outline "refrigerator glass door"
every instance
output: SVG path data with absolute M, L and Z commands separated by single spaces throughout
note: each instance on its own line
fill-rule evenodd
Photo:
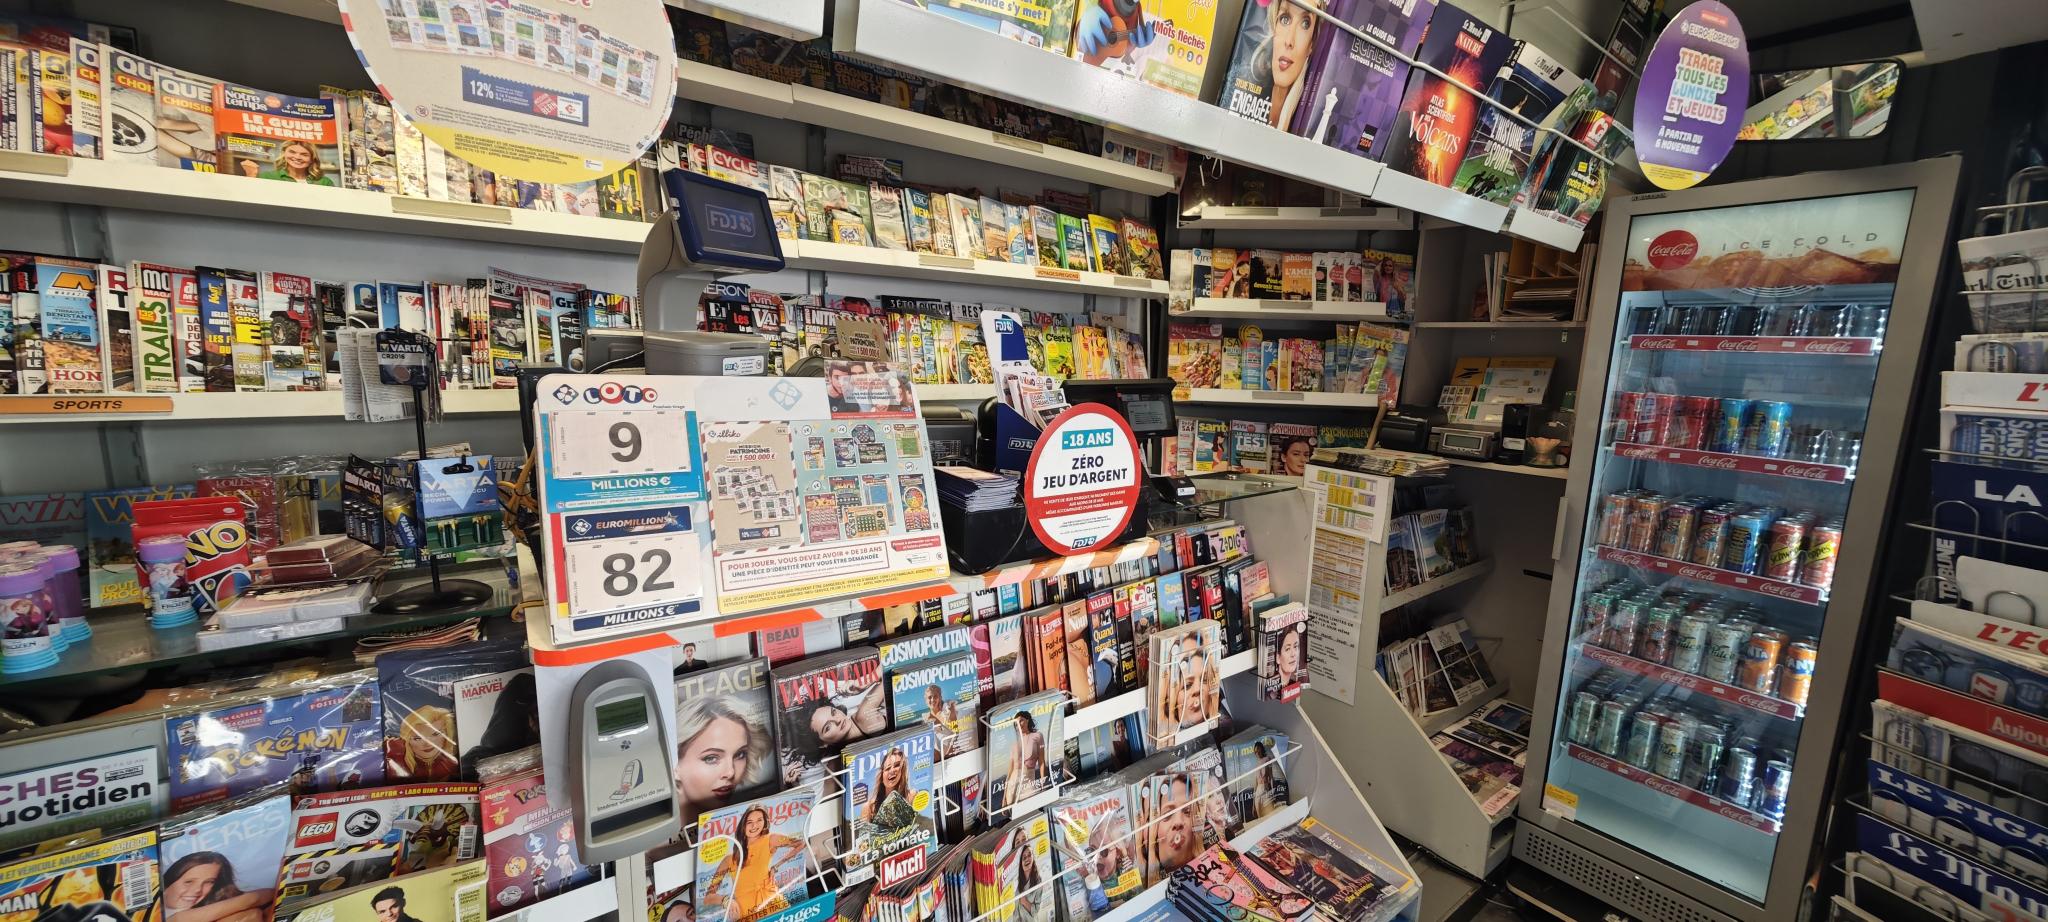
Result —
M 1903 190 L 1632 217 L 1587 516 L 1546 782 L 1546 803 L 1574 803 L 1572 819 L 1751 900 L 1764 899 L 1793 771 L 1825 771 L 1828 766 L 1792 766 L 1841 542 L 1863 539 L 1842 530 L 1855 475 L 1915 191 Z

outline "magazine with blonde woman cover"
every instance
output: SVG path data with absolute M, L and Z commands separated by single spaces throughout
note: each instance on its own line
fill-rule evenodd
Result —
M 192 816 L 188 815 L 163 826 L 159 833 L 161 887 L 153 917 L 165 921 L 189 906 L 244 902 L 262 922 L 272 919 L 279 874 L 291 829 L 291 801 L 282 786 L 274 786 Z
M 771 736 L 770 671 L 767 658 L 757 658 L 692 673 L 675 678 L 677 712 L 675 744 L 677 758 L 675 777 L 681 812 L 687 821 L 705 812 L 765 793 L 775 785 L 778 763 Z
M 937 847 L 934 789 L 939 736 L 932 728 L 921 726 L 850 745 L 844 754 L 847 795 L 841 800 L 848 838 L 845 864 L 849 881 L 863 880 L 880 872 L 880 886 L 890 886 L 925 869 L 925 860 Z
M 698 820 L 695 905 L 697 922 L 751 922 L 768 917 L 803 901 L 807 895 L 811 862 L 807 834 L 816 800 L 815 789 L 801 788 L 704 813 Z

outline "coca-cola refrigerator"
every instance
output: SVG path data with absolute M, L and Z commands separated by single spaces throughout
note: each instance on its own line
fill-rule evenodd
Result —
M 1638 918 L 1653 920 L 1793 920 L 1817 855 L 1856 648 L 1877 586 L 1871 571 L 1893 489 L 1952 209 L 1958 160 L 1947 159 L 1642 195 L 1610 204 L 1598 256 L 1580 399 L 1574 457 L 1557 546 L 1535 720 L 1514 856 Z

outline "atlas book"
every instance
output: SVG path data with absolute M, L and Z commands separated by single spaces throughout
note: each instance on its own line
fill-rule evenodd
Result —
M 1410 68 L 1405 62 L 1377 44 L 1325 23 L 1317 27 L 1300 91 L 1301 99 L 1289 127 L 1293 133 L 1358 156 L 1369 156 L 1377 138 L 1394 123 Z M 1414 57 L 1434 6 L 1433 0 L 1328 0 L 1327 14 L 1379 40 L 1405 56 Z
M 1411 72 L 1394 125 L 1375 146 L 1374 157 L 1394 169 L 1446 188 L 1452 186 L 1485 102 L 1446 79 L 1419 68 Z M 1480 19 L 1447 2 L 1440 2 L 1432 15 L 1416 59 L 1468 87 L 1488 87 L 1513 46 L 1511 40 Z
M 805 900 L 811 862 L 807 834 L 817 795 L 814 789 L 801 788 L 707 812 L 699 820 L 695 882 L 697 922 L 740 922 L 765 918 Z
M 926 860 L 937 848 L 934 790 L 939 736 L 932 728 L 922 726 L 851 744 L 844 753 L 847 795 L 842 800 L 849 847 L 844 861 L 850 878 L 856 880 L 880 873 L 882 886 L 892 885 L 923 868 Z

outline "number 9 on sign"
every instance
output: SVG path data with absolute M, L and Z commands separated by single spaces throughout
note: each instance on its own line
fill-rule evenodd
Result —
M 698 536 L 690 531 L 677 533 L 568 544 L 565 553 L 570 611 L 580 615 L 689 602 L 700 598 L 701 573 Z
M 550 440 L 552 477 L 574 479 L 641 473 L 687 472 L 692 469 L 685 411 L 655 409 L 627 411 L 573 411 L 552 413 L 548 417 L 553 429 Z

